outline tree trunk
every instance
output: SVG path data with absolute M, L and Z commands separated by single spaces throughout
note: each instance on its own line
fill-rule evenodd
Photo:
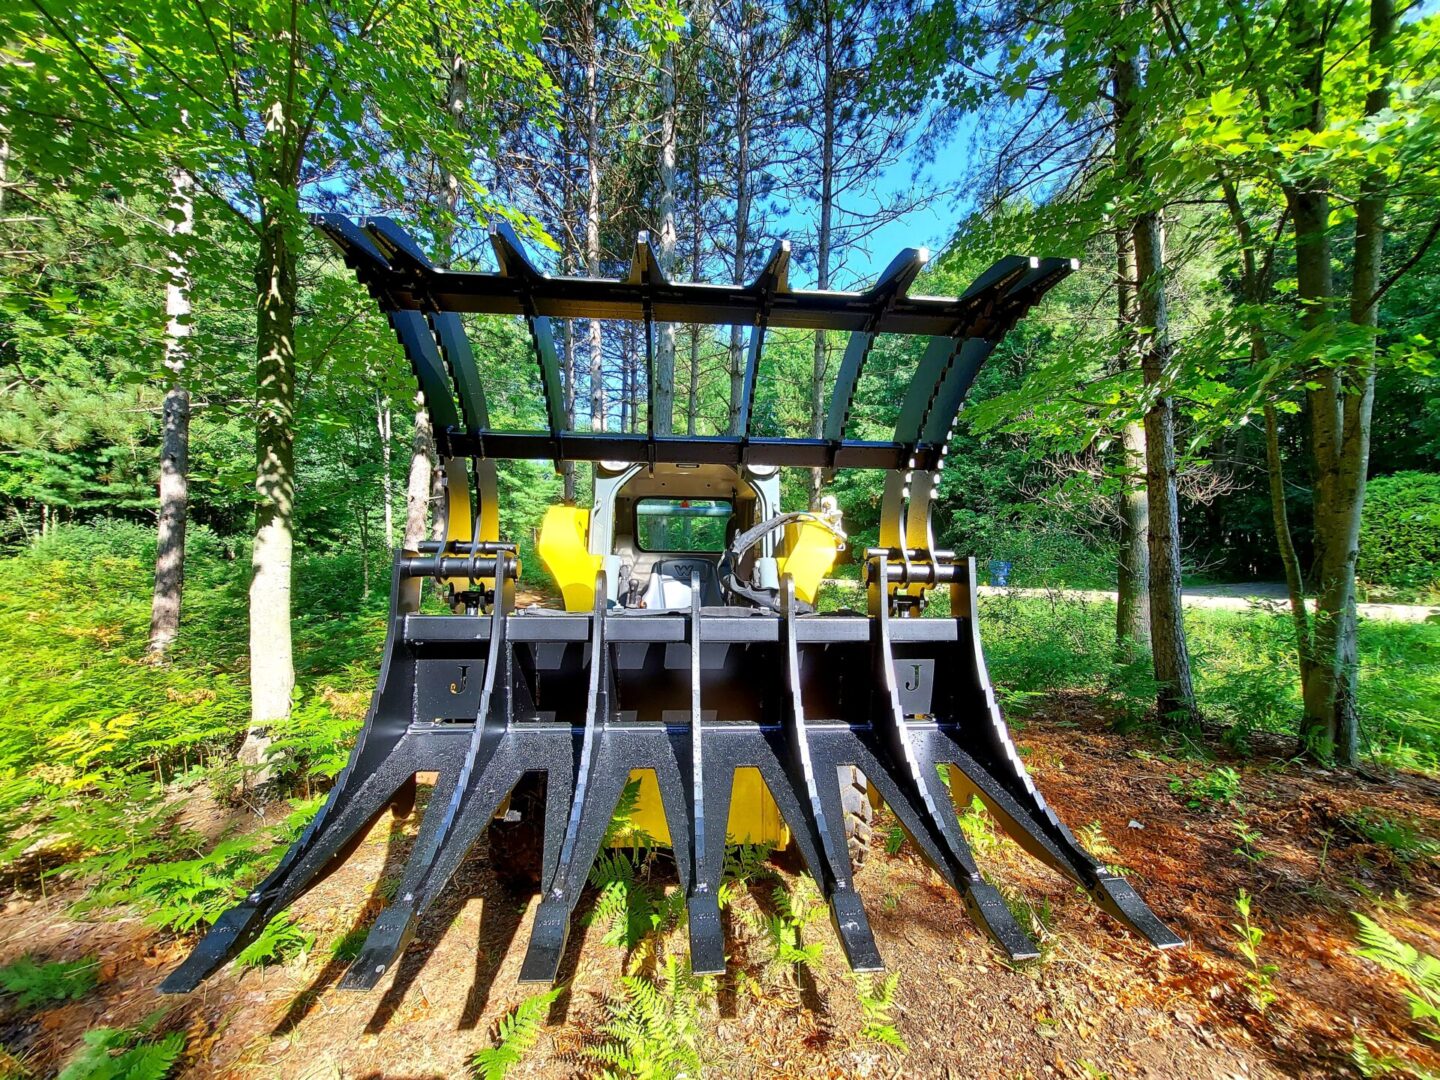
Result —
M 752 191 L 750 183 L 751 89 L 751 36 L 747 8 L 742 2 L 736 70 L 736 192 L 734 228 L 733 276 L 736 283 L 743 283 L 745 277 L 749 219 L 751 213 Z M 745 352 L 741 328 L 733 325 L 730 332 L 728 365 L 730 378 L 728 432 L 732 435 L 743 435 L 741 413 L 744 379 Z
M 1317 471 L 1315 498 L 1316 600 L 1310 667 L 1303 684 L 1302 745 L 1309 753 L 1352 765 L 1359 757 L 1359 725 L 1356 704 L 1357 633 L 1355 603 L 1355 572 L 1368 464 L 1375 382 L 1374 335 L 1345 365 L 1317 365 L 1310 394 L 1311 425 Z M 1328 196 L 1322 179 L 1316 176 L 1289 193 L 1296 243 L 1298 295 L 1305 306 L 1307 327 L 1319 327 L 1330 318 L 1324 304 L 1335 294 L 1328 236 Z M 1360 195 L 1355 204 L 1355 241 L 1348 315 L 1349 323 L 1373 332 L 1379 318 L 1376 301 L 1383 249 L 1386 179 L 1378 169 L 1362 179 Z M 1374 116 L 1389 105 L 1389 49 L 1396 25 L 1393 0 L 1371 0 L 1367 115 Z M 1311 130 L 1323 130 L 1325 119 L 1318 103 L 1327 63 L 1314 13 L 1297 15 L 1294 38 L 1312 57 L 1305 81 L 1316 102 L 1309 119 Z
M 675 46 L 666 48 L 660 74 L 662 106 L 659 174 L 660 249 L 658 254 L 662 271 L 668 276 L 673 275 L 677 236 L 675 207 L 676 199 L 676 124 Z M 672 434 L 675 393 L 675 356 L 676 334 L 674 323 L 664 323 L 656 328 L 655 371 L 646 375 L 654 378 L 653 406 L 655 410 L 653 429 L 658 434 Z
M 701 145 L 705 136 L 705 117 L 702 109 L 696 120 L 696 142 L 692 159 L 690 214 L 692 231 L 691 262 L 691 281 L 699 282 L 702 278 L 703 258 L 703 240 L 702 227 L 704 207 L 703 196 Z M 701 332 L 698 324 L 690 327 L 690 364 L 688 374 L 688 387 L 686 425 L 687 436 L 695 436 L 698 411 Z
M 820 173 L 819 223 L 817 249 L 817 289 L 824 290 L 830 288 L 836 133 L 836 82 L 837 78 L 834 35 L 834 20 L 830 3 L 826 0 L 820 7 L 823 57 L 821 116 L 822 129 Z M 815 438 L 823 436 L 825 420 L 825 393 L 828 367 L 827 336 L 823 329 L 815 332 L 810 394 L 811 416 L 810 434 Z M 816 467 L 810 470 L 808 506 L 812 510 L 820 509 L 820 493 L 823 482 L 823 469 Z
M 392 467 L 393 412 L 389 396 L 376 392 L 377 427 L 381 453 L 381 492 L 383 507 L 384 548 L 388 551 L 394 546 L 394 495 Z
M 1117 601 L 1116 634 L 1117 655 L 1125 662 L 1149 653 L 1151 646 L 1149 579 L 1149 503 L 1145 480 L 1146 443 L 1143 422 L 1126 421 L 1121 432 L 1121 463 L 1122 490 L 1118 500 L 1120 524 L 1117 566 Z M 1117 258 L 1117 314 L 1121 344 L 1118 368 L 1126 371 L 1132 363 L 1137 313 L 1135 252 L 1131 232 L 1125 226 L 1116 230 Z
M 423 405 L 423 396 L 417 392 L 415 399 L 416 409 L 412 431 L 410 464 L 406 492 L 406 513 L 403 545 L 406 550 L 416 551 L 421 541 L 427 537 L 432 483 L 432 477 L 435 472 L 433 436 L 428 414 Z
M 599 277 L 601 256 L 600 237 L 601 192 L 600 187 L 600 130 L 598 104 L 598 75 L 599 53 L 595 11 L 587 6 L 585 16 L 587 33 L 585 78 L 587 195 L 586 226 L 586 270 L 591 277 Z M 595 431 L 606 431 L 606 395 L 604 383 L 602 326 L 598 319 L 591 319 L 589 326 L 590 360 L 591 429 Z
M 261 222 L 260 257 L 256 273 L 258 301 L 257 340 L 256 494 L 257 508 L 249 599 L 250 627 L 251 724 L 239 756 L 240 764 L 257 767 L 256 783 L 269 779 L 264 762 L 270 742 L 269 727 L 289 716 L 294 679 L 291 631 L 291 598 L 293 554 L 295 345 L 294 326 L 297 285 L 297 240 L 288 221 L 269 210 Z
M 162 445 L 160 462 L 157 549 L 148 652 L 153 659 L 162 659 L 178 633 L 183 592 L 188 504 L 188 452 L 190 417 L 190 398 L 186 382 L 191 310 L 188 239 L 194 231 L 193 177 L 178 167 L 171 174 L 172 194 L 166 228 L 170 241 L 168 254 L 168 280 L 165 288 L 167 323 L 165 332 L 163 363 L 171 383 L 164 400 Z
M 1303 575 L 1294 543 L 1288 516 L 1288 505 L 1285 489 L 1284 466 L 1279 439 L 1278 417 L 1274 406 L 1267 404 L 1264 409 L 1267 475 L 1273 525 L 1277 540 L 1277 547 L 1285 573 L 1292 620 L 1294 625 L 1302 687 L 1309 678 L 1311 647 L 1309 618 L 1305 602 Z M 1265 347 L 1258 331 L 1253 331 L 1252 354 L 1258 364 L 1263 358 Z
M 1185 725 L 1199 720 L 1183 622 L 1180 538 L 1178 512 L 1173 402 L 1165 388 L 1170 352 L 1160 216 L 1152 211 L 1137 216 L 1134 233 L 1140 323 L 1145 332 L 1140 340 L 1142 378 L 1147 393 L 1154 396 L 1144 419 L 1147 494 L 1149 502 L 1149 534 L 1151 637 L 1160 716 Z
M 574 428 L 576 394 L 575 389 L 575 347 L 572 320 L 562 320 L 561 333 L 561 361 L 564 396 L 565 421 L 568 430 Z M 565 460 L 561 467 L 563 491 L 563 499 L 566 505 L 574 505 L 576 498 L 576 473 L 574 460 Z

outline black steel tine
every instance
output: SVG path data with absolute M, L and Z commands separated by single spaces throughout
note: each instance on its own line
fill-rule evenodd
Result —
M 257 937 L 272 916 L 338 865 L 364 834 L 362 827 L 374 819 L 415 776 L 407 737 L 409 697 L 414 664 L 393 660 L 403 635 L 405 615 L 418 603 L 418 596 L 398 571 L 402 554 L 397 551 L 392 569 L 391 614 L 383 656 L 387 658 L 381 671 L 366 720 L 352 750 L 325 803 L 269 875 L 236 906 L 222 914 L 183 963 L 168 976 L 160 988 L 162 993 L 187 993 Z
M 943 718 L 930 737 L 931 751 L 955 766 L 1009 835 L 1027 851 L 1085 888 L 1102 908 L 1160 948 L 1173 948 L 1183 942 L 1151 912 L 1127 881 L 1105 870 L 1079 843 L 1046 802 L 1021 760 L 1000 713 L 988 675 L 974 602 L 976 578 L 975 560 L 968 559 L 951 588 L 952 611 L 957 621 L 961 665 L 966 683 L 975 690 L 970 715 Z
M 529 943 L 519 975 L 519 982 L 552 984 L 557 976 L 568 939 L 571 916 L 628 780 L 631 763 L 626 754 L 618 752 L 610 733 L 599 735 L 600 746 L 594 769 L 583 798 L 577 785 L 575 813 L 560 855 L 553 882 L 538 906 Z
M 505 717 L 496 715 L 495 688 L 499 672 L 508 672 L 505 653 L 508 610 L 502 598 L 491 611 L 487 657 L 480 698 L 465 754 L 453 776 L 444 776 L 432 793 L 416 842 L 405 868 L 397 898 L 381 912 L 340 986 L 346 989 L 371 989 L 408 944 L 428 905 L 421 906 L 418 897 L 444 846 L 456 839 L 453 830 L 466 800 L 474 793 L 472 783 L 485 768 L 503 733 Z
M 971 916 L 1016 960 L 1038 957 L 1038 948 L 1014 919 L 997 890 L 983 880 L 959 826 L 954 804 L 938 773 L 938 765 L 926 740 L 914 738 L 900 706 L 895 679 L 887 599 L 882 595 L 871 613 L 873 672 L 876 700 L 874 709 L 880 744 L 894 762 L 900 781 L 919 798 L 915 806 L 923 833 L 914 835 L 918 843 L 923 834 L 929 846 L 950 864 Z M 887 576 L 887 557 L 878 556 L 876 572 L 882 586 Z
M 929 259 L 928 249 L 907 248 L 901 251 L 884 270 L 875 283 L 864 295 L 871 312 L 863 326 L 852 331 L 833 385 L 823 437 L 833 442 L 842 440 L 862 370 L 881 328 L 882 321 L 896 301 L 905 297 L 908 290 Z
M 724 937 L 719 908 L 719 890 L 722 883 L 724 850 L 733 768 L 719 770 L 726 778 L 724 792 L 712 801 L 709 797 L 712 780 L 707 772 L 701 684 L 701 587 L 698 573 L 692 572 L 689 627 L 690 663 L 690 708 L 688 777 L 691 862 L 687 893 L 688 932 L 692 972 L 704 975 L 725 973 Z
M 435 266 L 411 235 L 393 219 L 386 216 L 374 216 L 364 219 L 364 229 L 387 256 L 392 265 L 402 266 L 411 271 L 434 271 Z
M 781 612 L 784 631 L 788 705 L 784 727 L 789 740 L 792 781 L 797 793 L 804 792 L 804 802 L 814 829 L 825 873 L 817 881 L 829 902 L 833 921 L 850 965 L 855 971 L 883 971 L 883 964 L 863 907 L 854 887 L 851 864 L 844 831 L 844 816 L 836 761 L 817 766 L 810 733 L 806 727 L 795 625 L 795 599 L 793 578 L 787 574 L 781 576 Z
M 626 784 L 629 770 L 609 755 L 608 724 L 612 707 L 611 676 L 605 632 L 607 597 L 606 573 L 603 568 L 597 572 L 591 624 L 589 664 L 590 671 L 585 724 L 577 757 L 574 792 L 566 829 L 553 876 L 538 907 L 520 977 L 522 982 L 554 982 L 569 934 L 570 916 Z
M 631 285 L 663 285 L 668 284 L 651 242 L 648 229 L 637 232 L 630 265 L 624 282 Z
M 754 281 L 748 286 L 749 290 L 765 294 L 785 293 L 791 291 L 788 274 L 792 250 L 791 240 L 781 238 L 773 247 L 764 265 Z
M 453 386 L 444 366 L 434 334 L 422 314 L 417 311 L 401 310 L 388 313 L 389 320 L 411 364 L 418 381 L 437 434 L 442 436 L 446 430 L 459 424 L 460 414 L 455 400 Z

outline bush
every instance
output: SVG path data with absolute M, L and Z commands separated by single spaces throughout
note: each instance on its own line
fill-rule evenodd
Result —
M 1429 593 L 1440 592 L 1440 473 L 1403 472 L 1375 478 L 1368 483 L 1361 530 L 1358 575 L 1365 582 L 1402 590 Z

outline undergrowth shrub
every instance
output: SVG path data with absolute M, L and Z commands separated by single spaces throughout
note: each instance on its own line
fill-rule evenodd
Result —
M 98 977 L 98 961 L 93 957 L 66 962 L 37 963 L 28 955 L 0 968 L 0 991 L 14 996 L 15 1004 L 24 1009 L 78 999 L 86 995 L 95 987 Z
M 1440 592 L 1440 473 L 1402 472 L 1374 478 L 1367 483 L 1361 530 L 1357 575 L 1366 583 L 1432 596 Z
M 146 659 L 154 553 L 153 530 L 118 520 L 56 529 L 17 556 L 0 560 L 0 639 L 6 642 L 6 662 L 0 666 L 0 875 L 17 884 L 35 880 L 35 871 L 90 880 L 95 885 L 87 906 L 128 903 L 159 924 L 186 931 L 212 919 L 274 861 L 272 831 L 228 836 L 217 845 L 178 821 L 184 806 L 207 794 L 223 804 L 239 786 L 234 754 L 248 725 L 246 585 L 248 563 L 202 527 L 192 531 L 187 554 L 186 587 L 180 636 L 163 665 Z M 319 550 L 297 557 L 295 638 L 298 682 L 293 716 L 274 730 L 276 790 L 318 795 L 343 765 L 373 688 L 385 626 L 383 589 L 363 602 L 358 552 Z
M 99 1028 L 85 1033 L 82 1046 L 59 1074 L 58 1080 L 162 1080 L 171 1075 L 185 1047 L 186 1037 L 183 1032 L 173 1032 L 159 1039 L 150 1039 L 151 1034 L 163 1018 L 163 1012 L 157 1012 L 135 1027 L 128 1029 Z

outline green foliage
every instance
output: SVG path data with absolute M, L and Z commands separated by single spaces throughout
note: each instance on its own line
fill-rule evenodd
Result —
M 15 1002 L 22 1009 L 82 998 L 96 986 L 98 974 L 98 961 L 92 957 L 76 961 L 37 964 L 32 957 L 26 956 L 0 968 L 0 991 L 16 995 Z
M 1259 1012 L 1264 1013 L 1277 997 L 1272 985 L 1279 968 L 1275 964 L 1263 962 L 1260 957 L 1260 948 L 1265 932 L 1252 921 L 1252 897 L 1242 888 L 1234 904 L 1241 921 L 1232 925 L 1238 936 L 1237 948 L 1249 967 L 1245 974 L 1245 978 L 1252 1002 Z
M 1250 827 L 1243 817 L 1232 823 L 1232 829 L 1238 841 L 1238 846 L 1234 849 L 1234 853 L 1257 865 L 1267 857 L 1267 853 L 1258 846 L 1264 838 L 1258 831 Z
M 1175 777 L 1170 780 L 1170 791 L 1187 797 L 1187 804 L 1192 810 L 1224 805 L 1235 805 L 1241 793 L 1241 776 L 1235 769 L 1227 766 L 1220 766 L 1188 781 Z
M 1411 1018 L 1419 1024 L 1423 1035 L 1433 1041 L 1440 1042 L 1440 959 L 1420 951 L 1396 937 L 1369 917 L 1357 912 L 1353 914 L 1359 926 L 1357 934 L 1360 944 L 1355 953 L 1401 977 L 1406 986 L 1405 996 L 1411 1010 Z
M 107 1028 L 95 1029 L 84 1034 L 82 1047 L 59 1074 L 58 1080 L 163 1080 L 171 1074 L 184 1049 L 186 1039 L 184 1032 L 174 1032 L 156 1040 L 147 1039 L 164 1015 L 157 1012 L 135 1028 L 122 1030 Z
M 909 1047 L 894 1025 L 895 995 L 899 984 L 900 974 L 895 972 L 882 979 L 866 974 L 854 974 L 853 979 L 862 1013 L 861 1036 L 908 1053 Z
M 981 855 L 986 854 L 997 846 L 999 838 L 994 825 L 981 799 L 973 795 L 970 801 L 959 813 L 958 818 L 963 833 L 970 846 Z M 942 775 L 949 770 L 942 767 Z
M 243 967 L 260 968 L 285 963 L 298 956 L 306 955 L 314 948 L 315 936 L 303 930 L 294 923 L 288 911 L 283 911 L 268 922 L 257 938 L 236 956 L 236 962 Z
M 622 976 L 620 996 L 607 1000 L 607 1019 L 599 1025 L 600 1041 L 583 1049 L 587 1058 L 601 1065 L 601 1077 L 646 1080 L 677 1078 L 699 1079 L 703 1066 L 700 1051 L 699 1008 L 708 991 L 705 980 L 696 977 L 672 954 L 667 959 L 662 979 L 656 982 L 634 975 Z
M 804 945 L 803 936 L 808 927 L 826 916 L 826 909 L 811 878 L 801 875 L 793 893 L 778 882 L 772 890 L 770 910 L 757 912 L 742 910 L 736 912 L 737 919 L 753 933 L 759 936 L 767 949 L 766 977 L 776 984 L 793 986 L 801 972 L 818 962 L 823 951 L 823 939 Z
M 1440 591 L 1440 473 L 1404 472 L 1372 479 L 1367 483 L 1357 573 L 1364 582 L 1413 593 L 1434 594 Z
M 1423 834 L 1414 823 L 1394 819 L 1369 809 L 1362 808 L 1346 812 L 1342 818 L 1344 825 L 1359 838 L 1386 848 L 1396 857 L 1404 861 L 1410 861 L 1420 858 L 1430 859 L 1440 854 L 1440 842 Z
M 531 995 L 499 1020 L 494 1047 L 485 1048 L 476 1053 L 472 1061 L 474 1071 L 479 1080 L 502 1080 L 513 1066 L 519 1064 L 539 1039 L 549 1009 L 568 988 L 562 985 Z
M 639 856 L 620 848 L 599 853 L 590 873 L 589 882 L 601 892 L 589 919 L 590 923 L 609 927 L 602 938 L 603 943 L 633 953 L 651 935 L 664 932 L 678 922 L 684 911 L 684 896 L 678 889 L 667 893 L 649 880 L 648 865 Z

